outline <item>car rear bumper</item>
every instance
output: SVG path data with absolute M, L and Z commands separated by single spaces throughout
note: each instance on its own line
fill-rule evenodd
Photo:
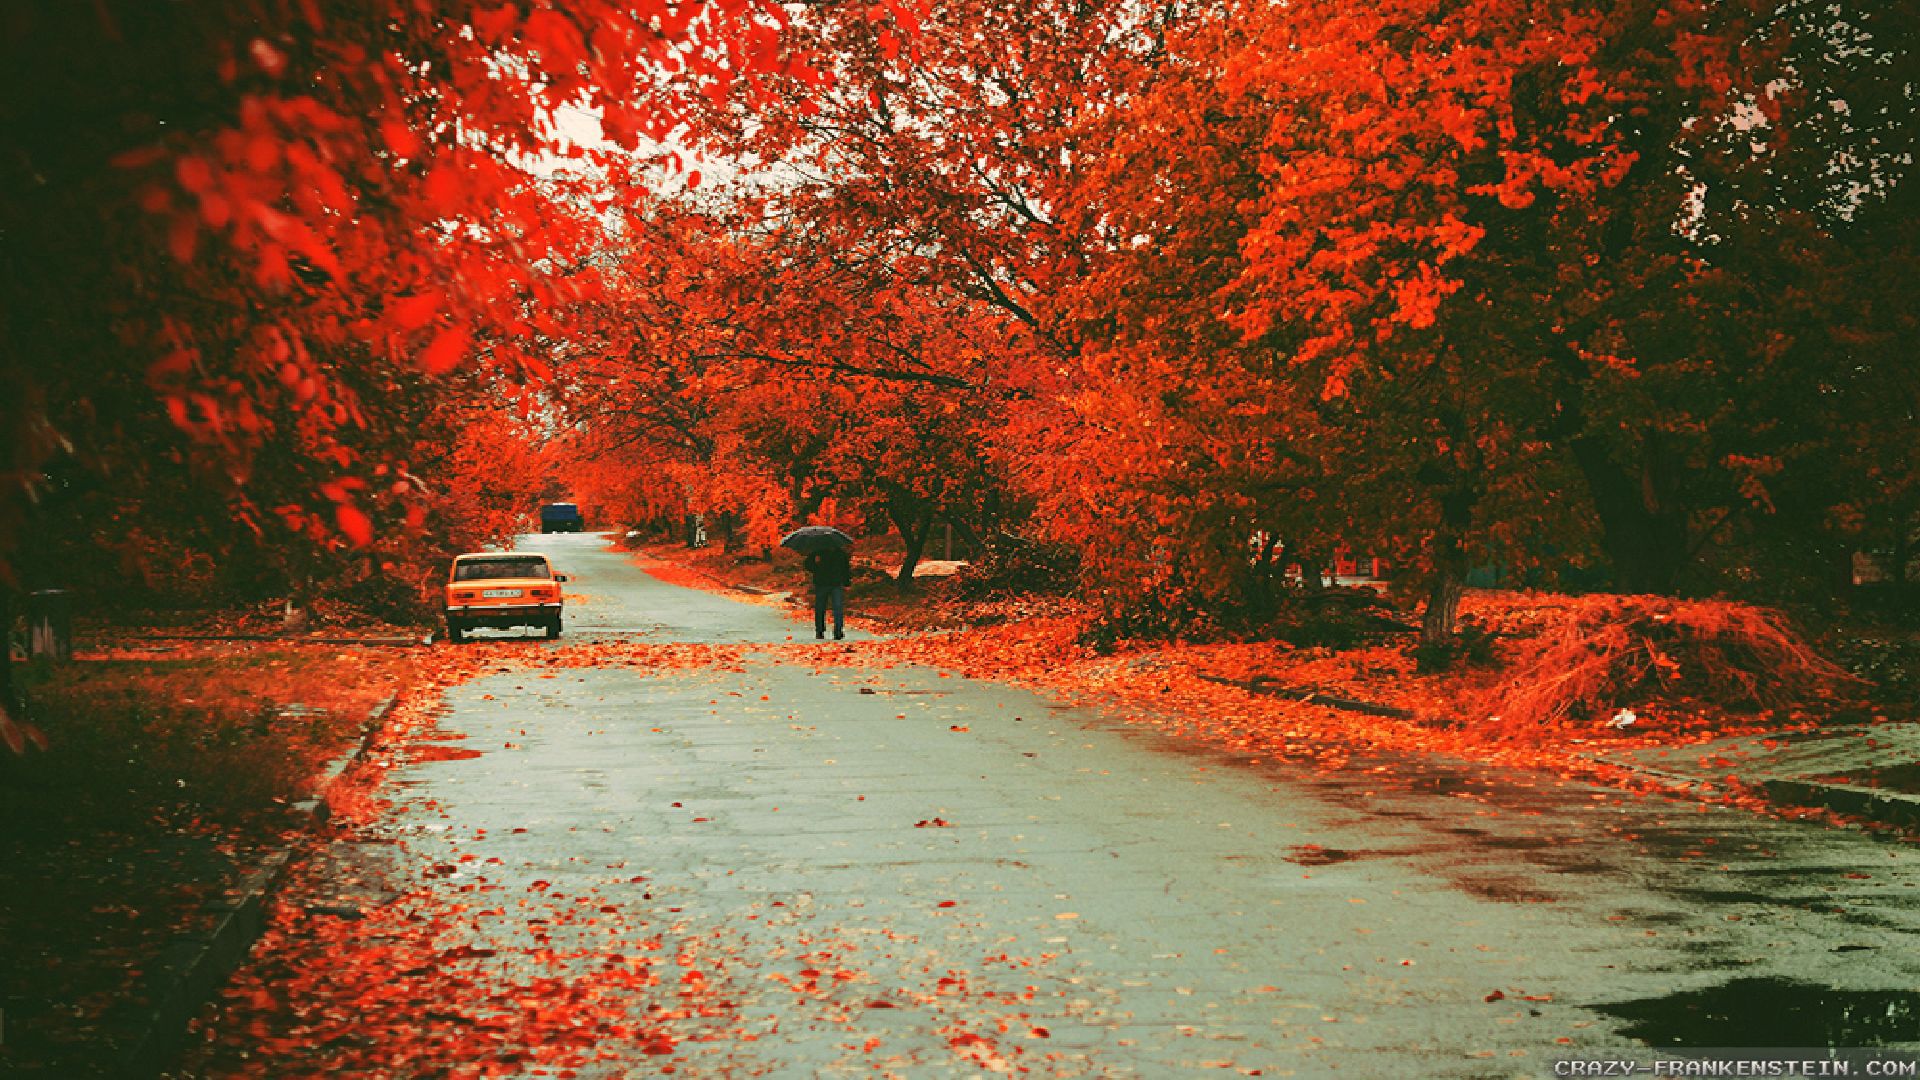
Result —
M 445 617 L 450 620 L 458 620 L 477 625 L 496 623 L 504 625 L 525 625 L 531 623 L 540 623 L 561 615 L 563 606 L 559 601 L 532 604 L 491 606 L 450 606 L 444 609 Z

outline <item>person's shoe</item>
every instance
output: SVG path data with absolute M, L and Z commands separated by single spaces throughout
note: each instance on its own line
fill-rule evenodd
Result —
M 836 631 L 833 636 L 835 640 L 842 640 L 844 637 L 844 632 Z
M 825 640 L 825 631 L 816 631 L 816 640 Z

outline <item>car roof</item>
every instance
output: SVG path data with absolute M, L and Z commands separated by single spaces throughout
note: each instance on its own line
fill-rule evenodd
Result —
M 476 559 L 543 560 L 548 560 L 548 556 L 543 553 L 513 552 L 475 552 L 460 554 L 455 557 L 456 562 Z

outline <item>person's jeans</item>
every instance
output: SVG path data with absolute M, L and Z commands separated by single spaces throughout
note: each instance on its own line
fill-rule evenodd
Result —
M 835 638 L 842 638 L 846 590 L 846 586 L 815 586 L 813 593 L 814 618 L 817 637 L 824 636 L 826 629 L 826 614 L 830 605 L 833 615 L 833 630 Z

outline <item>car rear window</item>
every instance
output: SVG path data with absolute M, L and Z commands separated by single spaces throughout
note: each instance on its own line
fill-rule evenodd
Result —
M 550 572 L 545 559 L 521 558 L 490 558 L 467 560 L 455 563 L 454 580 L 461 581 L 507 578 L 548 578 Z

